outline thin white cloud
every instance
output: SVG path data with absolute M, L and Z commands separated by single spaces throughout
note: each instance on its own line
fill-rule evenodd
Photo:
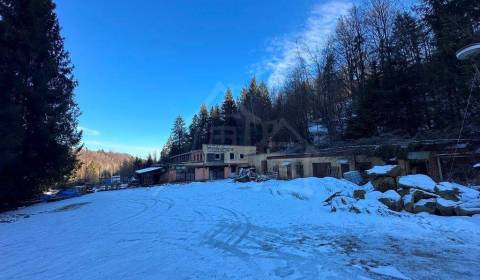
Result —
M 83 131 L 83 135 L 86 136 L 100 136 L 100 131 L 93 129 L 92 129 L 85 127 L 79 126 L 78 129 L 82 131 Z
M 273 39 L 267 48 L 268 58 L 264 60 L 256 70 L 256 72 L 267 73 L 268 77 L 267 81 L 269 86 L 274 87 L 281 85 L 286 80 L 288 73 L 297 65 L 299 56 L 307 62 L 311 62 L 312 57 L 307 50 L 311 52 L 316 52 L 322 48 L 326 43 L 334 30 L 338 18 L 342 15 L 346 14 L 353 4 L 352 2 L 344 0 L 331 0 L 329 1 L 320 3 L 314 6 L 302 30 L 292 35 Z

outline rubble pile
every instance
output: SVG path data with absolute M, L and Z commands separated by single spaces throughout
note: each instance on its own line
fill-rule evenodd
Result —
M 459 184 L 447 182 L 442 182 L 438 183 L 426 175 L 419 174 L 415 175 L 404 175 L 403 169 L 397 165 L 387 165 L 385 166 L 377 166 L 367 171 L 373 189 L 366 196 L 375 197 L 391 210 L 399 212 L 404 210 L 411 213 L 419 213 L 424 212 L 437 215 L 446 216 L 471 216 L 476 214 L 480 214 L 480 191 Z M 355 198 L 362 199 L 366 194 L 358 194 Z

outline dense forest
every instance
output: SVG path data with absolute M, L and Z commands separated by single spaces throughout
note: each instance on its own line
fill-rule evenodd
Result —
M 92 183 L 96 183 L 100 182 L 102 178 L 109 178 L 112 176 L 117 175 L 121 176 L 122 180 L 129 180 L 134 174 L 134 172 L 144 166 L 144 160 L 124 153 L 109 152 L 101 150 L 97 151 L 92 151 L 85 148 L 78 153 L 78 160 L 80 164 L 73 177 L 72 182 L 77 183 L 81 182 Z
M 473 116 L 480 111 L 480 93 L 474 79 L 473 63 L 457 61 L 455 54 L 460 48 L 480 40 L 480 10 L 478 1 L 464 0 L 449 1 L 437 0 L 424 0 L 410 8 L 401 8 L 398 1 L 388 0 L 369 0 L 351 8 L 348 14 L 339 18 L 333 35 L 325 46 L 311 49 L 298 42 L 298 48 L 309 55 L 309 60 L 299 54 L 297 67 L 293 69 L 285 83 L 275 90 L 270 90 L 264 82 L 259 82 L 254 78 L 241 91 L 237 100 L 230 89 L 226 91 L 224 101 L 210 108 L 203 105 L 187 127 L 184 119 L 180 116 L 176 119 L 169 139 L 162 152 L 162 160 L 192 149 L 199 149 L 204 143 L 223 144 L 256 145 L 264 150 L 268 142 L 310 142 L 309 123 L 313 121 L 320 122 L 328 131 L 329 145 L 340 142 L 387 138 L 412 139 L 457 138 L 461 129 L 463 137 L 479 136 L 480 118 Z

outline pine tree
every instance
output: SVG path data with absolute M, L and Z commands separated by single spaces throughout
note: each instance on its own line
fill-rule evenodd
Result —
M 237 106 L 232 93 L 231 89 L 227 89 L 226 93 L 225 94 L 224 100 L 221 107 L 221 114 L 223 122 L 228 126 L 232 126 L 235 125 L 234 115 L 237 113 Z
M 176 155 L 181 154 L 187 151 L 188 137 L 188 135 L 183 118 L 180 116 L 178 116 L 175 121 L 171 134 L 171 148 L 170 152 L 171 156 L 175 156 Z
M 195 144 L 193 147 L 193 149 L 197 150 L 202 148 L 202 144 L 207 144 L 209 140 L 209 113 L 207 107 L 203 103 L 200 108 L 200 110 L 198 114 L 198 130 Z
M 0 5 L 0 134 L 0 147 L 0 179 L 1 185 L 0 196 L 1 204 L 14 204 L 18 201 L 29 198 L 42 189 L 67 180 L 77 165 L 76 156 L 81 135 L 77 130 L 78 107 L 74 99 L 74 89 L 77 83 L 73 76 L 73 70 L 68 53 L 64 48 L 63 39 L 60 34 L 60 27 L 55 12 L 55 4 L 50 0 L 1 0 Z
M 258 88 L 258 98 L 259 100 L 257 105 L 257 109 L 259 117 L 264 121 L 269 120 L 271 119 L 272 103 L 272 102 L 269 91 L 266 84 L 263 82 L 261 82 Z
M 172 146 L 172 137 L 170 136 L 167 141 L 164 145 L 162 149 L 160 157 L 161 157 L 160 161 L 163 163 L 165 163 L 169 162 L 170 157 L 172 156 L 171 152 Z
M 147 158 L 147 160 L 145 164 L 145 168 L 151 167 L 153 165 L 154 161 L 151 154 L 149 154 Z
M 221 113 L 222 121 L 224 125 L 224 143 L 229 145 L 233 144 L 237 144 L 239 141 L 237 136 L 239 132 L 237 126 L 236 116 L 238 113 L 237 106 L 235 101 L 231 90 L 227 89 L 221 109 Z
M 216 144 L 221 144 L 222 140 L 223 124 L 222 120 L 220 106 L 216 105 L 211 108 L 209 115 L 208 123 L 209 139 L 209 143 Z
M 191 150 L 195 150 L 200 145 L 199 130 L 199 119 L 197 114 L 195 114 L 192 119 L 191 123 L 189 127 L 189 131 L 188 136 L 189 136 L 188 145 L 188 149 Z
M 458 127 L 461 121 L 467 101 L 469 89 L 468 85 L 472 77 L 473 73 L 470 65 L 457 60 L 455 54 L 457 50 L 467 45 L 480 40 L 480 36 L 474 31 L 478 30 L 480 21 L 480 11 L 478 1 L 464 0 L 449 1 L 435 0 L 423 0 L 422 12 L 424 21 L 432 31 L 434 49 L 431 56 L 428 67 L 429 81 L 430 87 L 435 89 L 433 98 L 433 122 L 437 129 L 446 128 Z M 474 95 L 474 102 L 478 102 L 478 96 Z

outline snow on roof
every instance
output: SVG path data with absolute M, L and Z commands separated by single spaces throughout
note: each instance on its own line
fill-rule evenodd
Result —
M 436 185 L 435 181 L 432 180 L 429 176 L 421 174 L 415 174 L 417 175 L 412 175 L 404 176 L 400 177 L 399 182 L 400 185 L 402 185 L 410 187 L 417 188 L 428 191 L 433 192 Z
M 478 163 L 474 165 L 473 168 L 480 168 L 480 163 Z
M 161 169 L 161 167 L 151 167 L 143 169 L 142 169 L 135 171 L 137 174 L 141 174 L 157 170 Z
M 385 165 L 383 166 L 375 166 L 372 168 L 368 170 L 367 169 L 367 174 L 370 175 L 376 174 L 377 175 L 381 175 L 386 174 L 392 170 L 392 169 L 396 167 L 396 165 Z

